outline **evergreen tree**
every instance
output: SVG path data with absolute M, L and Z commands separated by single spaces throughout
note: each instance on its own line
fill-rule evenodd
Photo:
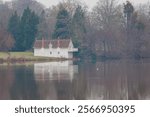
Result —
M 44 37 L 44 38 L 48 38 L 48 33 L 47 35 L 48 31 L 48 25 L 46 19 L 46 14 L 44 10 L 43 10 L 40 15 L 39 18 L 38 32 L 37 38 L 40 39 Z
M 20 41 L 21 45 L 19 49 L 19 50 L 23 51 L 31 49 L 33 45 L 36 35 L 37 31 L 37 26 L 39 22 L 39 19 L 37 15 L 29 9 L 29 7 L 26 9 L 25 9 L 22 17 L 20 23 Z
M 23 16 L 22 14 L 21 20 L 19 17 L 16 12 L 13 14 L 9 21 L 8 29 L 9 33 L 10 31 L 15 40 L 15 46 L 13 50 L 18 51 L 25 51 L 31 49 L 33 45 L 36 35 L 37 31 L 37 26 L 39 22 L 39 19 L 37 15 L 28 8 L 30 7 L 27 7 L 24 11 Z
M 132 57 L 139 58 L 141 55 L 140 50 L 143 45 L 141 44 L 145 43 L 143 39 L 141 38 L 143 38 L 145 26 L 143 22 L 139 20 L 141 19 L 138 18 L 138 12 L 135 11 L 133 6 L 128 0 L 126 4 L 124 4 L 124 13 L 126 17 L 127 27 L 127 39 L 126 43 L 127 47 L 127 55 L 130 56 L 134 56 Z
M 70 38 L 71 37 L 70 28 L 70 19 L 68 11 L 64 8 L 60 8 L 60 10 L 58 14 L 56 19 L 57 19 L 54 31 L 52 38 L 55 39 L 59 38 L 64 39 Z
M 14 50 L 16 50 L 20 44 L 19 37 L 19 32 L 20 28 L 19 30 L 20 17 L 16 14 L 18 13 L 16 11 L 10 18 L 8 26 L 8 30 L 11 34 L 15 40 L 15 45 L 13 49 Z
M 76 46 L 78 47 L 82 45 L 83 41 L 85 38 L 86 29 L 85 26 L 85 13 L 81 6 L 78 6 L 75 11 L 75 13 L 72 20 L 72 28 L 73 42 L 75 45 Z M 85 44 L 85 41 L 84 42 Z

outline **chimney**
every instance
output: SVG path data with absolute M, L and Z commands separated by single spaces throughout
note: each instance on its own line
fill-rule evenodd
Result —
M 44 48 L 44 38 L 42 38 L 42 48 Z

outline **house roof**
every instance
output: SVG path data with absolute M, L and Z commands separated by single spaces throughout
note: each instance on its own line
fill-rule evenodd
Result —
M 52 40 L 46 40 L 42 39 L 44 40 L 36 40 L 34 44 L 34 48 L 43 48 L 41 47 L 45 48 L 49 48 L 50 43 L 52 46 L 52 48 L 59 48 L 57 47 L 62 48 L 68 48 L 71 40 L 70 39 L 66 39 Z

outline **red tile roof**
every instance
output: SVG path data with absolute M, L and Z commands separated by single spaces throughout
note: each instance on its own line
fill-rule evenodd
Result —
M 52 46 L 52 48 L 59 48 L 57 47 L 62 48 L 68 48 L 71 40 L 69 39 L 61 39 L 57 40 L 36 40 L 34 44 L 34 48 L 43 48 L 41 47 L 45 48 L 49 48 L 50 43 Z

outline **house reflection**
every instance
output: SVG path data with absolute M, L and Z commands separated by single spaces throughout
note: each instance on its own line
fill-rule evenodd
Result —
M 34 69 L 35 79 L 38 80 L 73 80 L 74 76 L 74 74 L 78 73 L 78 65 L 73 65 L 73 62 L 71 61 L 63 61 L 59 62 L 55 62 L 39 63 L 35 63 L 34 65 Z
M 141 62 L 139 61 L 110 61 L 106 62 L 98 62 L 94 64 L 90 63 L 84 64 L 79 65 L 79 73 L 78 70 L 78 66 L 71 64 L 73 63 L 66 62 L 62 63 L 60 62 L 35 64 L 34 66 L 35 78 L 37 83 L 40 96 L 41 96 L 40 99 L 77 99 L 88 100 L 92 99 L 103 100 L 108 100 L 110 99 L 115 100 L 122 99 L 120 100 L 145 99 L 150 99 L 150 86 L 149 88 L 150 77 L 149 79 L 150 74 L 149 70 L 150 68 L 150 64 Z
M 78 65 L 74 65 L 72 61 L 65 61 L 61 62 L 55 62 L 39 63 L 35 63 L 34 65 L 34 69 L 35 79 L 37 83 L 40 96 L 40 99 L 73 99 L 72 90 L 72 85 L 73 79 L 77 79 L 76 74 L 78 74 Z

